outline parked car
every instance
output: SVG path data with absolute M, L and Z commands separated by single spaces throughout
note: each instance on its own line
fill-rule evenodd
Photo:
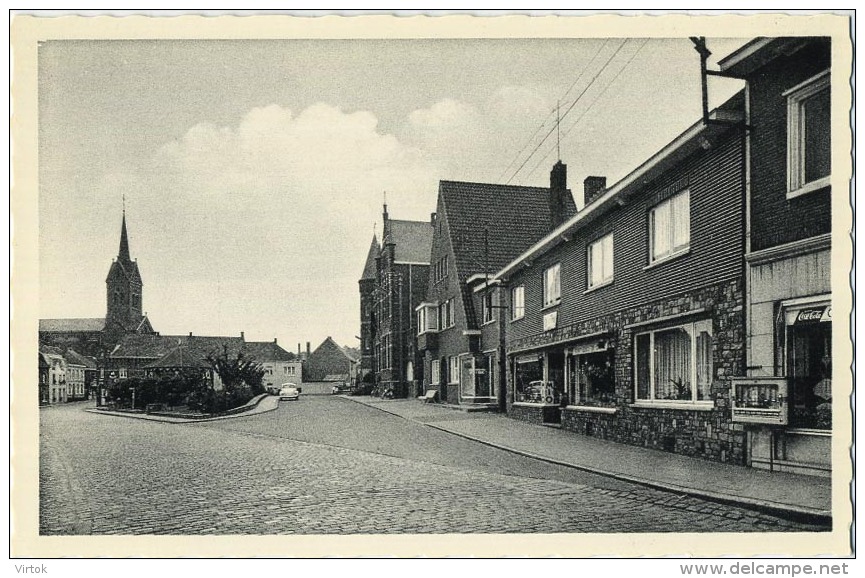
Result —
M 279 400 L 299 400 L 300 392 L 296 385 L 291 383 L 287 383 L 282 385 L 282 387 L 279 392 Z
M 279 395 L 280 392 L 283 386 L 277 385 L 269 385 L 265 387 L 267 394 L 274 395 Z

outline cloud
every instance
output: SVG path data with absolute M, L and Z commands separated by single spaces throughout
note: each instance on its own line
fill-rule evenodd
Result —
M 415 110 L 410 113 L 401 134 L 406 141 L 423 150 L 441 171 L 441 178 L 491 182 L 501 182 L 502 172 L 509 162 L 521 149 L 540 123 L 546 120 L 547 126 L 553 126 L 554 118 L 548 115 L 554 104 L 549 102 L 545 92 L 540 87 L 524 86 L 503 86 L 476 105 L 449 98 L 443 99 L 425 108 Z
M 323 329 L 350 345 L 358 322 L 357 283 L 375 223 L 380 221 L 382 194 L 387 191 L 393 218 L 426 218 L 434 208 L 438 176 L 421 150 L 379 130 L 377 117 L 368 111 L 347 112 L 320 102 L 297 113 L 276 104 L 250 110 L 235 127 L 198 123 L 175 141 L 164 144 L 155 155 L 150 169 L 133 177 L 139 195 L 129 213 L 130 235 L 145 276 L 145 306 L 149 290 L 155 302 L 172 304 L 172 311 L 149 311 L 158 330 L 256 334 L 256 326 L 267 327 L 266 339 L 278 335 L 300 341 L 323 339 L 326 335 L 308 335 L 316 320 L 339 320 L 340 326 Z M 201 302 L 213 313 L 202 325 Z M 262 299 L 269 305 L 266 316 L 253 302 Z

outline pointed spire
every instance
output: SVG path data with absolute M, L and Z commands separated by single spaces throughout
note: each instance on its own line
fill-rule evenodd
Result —
M 375 233 L 374 235 L 367 256 L 362 275 L 361 280 L 368 279 L 375 279 L 376 273 L 376 264 L 375 259 L 379 256 L 380 250 L 380 246 Z
M 124 199 L 124 205 L 122 221 L 121 236 L 118 256 L 118 260 L 121 261 L 127 262 L 131 261 L 128 241 L 127 228 L 125 218 L 125 196 Z

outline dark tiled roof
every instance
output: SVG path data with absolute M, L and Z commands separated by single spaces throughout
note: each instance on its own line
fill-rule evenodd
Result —
M 39 352 L 48 355 L 52 355 L 63 356 L 63 351 L 59 348 L 54 346 L 44 345 L 39 346 Z
M 235 355 L 244 348 L 244 339 L 239 337 L 191 336 L 167 336 L 151 334 L 126 334 L 112 352 L 110 358 L 148 358 L 156 360 L 164 356 L 179 346 L 185 346 L 198 357 L 205 358 L 209 354 L 221 354 L 227 344 L 229 355 Z
M 71 318 L 67 319 L 39 319 L 39 332 L 99 332 L 105 329 L 105 318 Z
M 311 356 L 321 355 L 329 351 L 334 352 L 338 352 L 348 360 L 352 359 L 344 350 L 344 349 L 335 342 L 329 335 L 311 354 Z
M 388 223 L 389 233 L 383 243 L 395 243 L 395 261 L 399 262 L 420 263 L 429 264 L 431 247 L 434 228 L 429 222 L 396 220 L 390 219 Z
M 80 365 L 90 369 L 94 369 L 97 367 L 96 360 L 90 357 L 85 356 L 78 353 L 72 349 L 68 349 L 64 355 L 65 358 L 68 364 Z
M 457 274 L 461 283 L 474 274 L 486 272 L 492 275 L 550 232 L 552 228 L 548 188 L 450 181 L 440 181 L 439 191 L 448 225 Z M 470 327 L 476 326 L 470 288 L 463 286 L 463 299 Z M 566 196 L 566 211 L 560 222 L 576 214 L 576 206 L 569 192 Z M 487 232 L 486 244 L 484 236 L 485 228 Z
M 375 259 L 380 255 L 380 246 L 375 235 L 374 234 L 367 256 L 361 278 L 361 280 L 370 279 L 375 279 L 376 275 L 376 264 Z
M 143 367 L 148 368 L 210 368 L 210 363 L 195 350 L 185 346 L 177 346 L 157 360 Z
M 293 353 L 287 351 L 276 343 L 272 342 L 246 342 L 244 349 L 244 353 L 249 357 L 260 363 L 266 362 L 289 361 L 294 361 L 296 357 Z

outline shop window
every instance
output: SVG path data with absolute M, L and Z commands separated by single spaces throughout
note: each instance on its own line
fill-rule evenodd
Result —
M 588 245 L 587 252 L 588 288 L 592 288 L 607 284 L 613 281 L 613 234 L 611 233 Z
M 636 336 L 635 345 L 636 366 L 635 371 L 636 386 L 635 391 L 637 401 L 679 402 L 710 402 L 710 389 L 712 373 L 712 340 L 711 321 L 705 320 L 698 322 L 647 332 Z
M 613 349 L 602 349 L 604 350 L 570 355 L 568 364 L 569 378 L 568 402 L 572 405 L 582 405 L 597 406 L 612 405 L 615 401 L 614 354 Z
M 660 203 L 651 210 L 649 215 L 650 233 L 650 263 L 654 263 L 688 251 L 690 243 L 690 199 L 689 190 L 685 190 Z
M 831 156 L 830 79 L 828 70 L 783 94 L 787 97 L 788 113 L 787 149 L 788 157 L 788 197 L 793 197 L 817 190 L 828 185 L 831 171 Z
M 561 264 L 556 264 L 544 271 L 543 284 L 543 303 L 545 307 L 555 305 L 561 301 Z
M 511 291 L 511 308 L 512 320 L 520 319 L 524 317 L 525 311 L 524 286 L 520 285 L 521 286 L 514 287 Z
M 789 381 L 789 424 L 793 427 L 830 430 L 832 426 L 832 336 L 831 307 L 823 305 L 803 308 L 786 312 L 785 330 L 787 358 L 787 374 Z
M 519 357 L 515 360 L 514 367 L 515 402 L 536 403 L 543 403 L 543 355 L 537 356 L 527 356 Z

